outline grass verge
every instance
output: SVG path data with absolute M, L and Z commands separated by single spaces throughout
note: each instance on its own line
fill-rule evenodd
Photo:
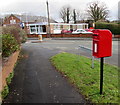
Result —
M 98 61 L 95 61 L 94 63 L 95 67 L 93 70 L 91 67 L 91 59 L 86 57 L 73 54 L 67 53 L 61 53 L 56 55 L 50 58 L 52 63 L 56 68 L 59 71 L 66 76 L 67 76 L 68 80 L 76 86 L 85 97 L 93 103 L 118 103 L 118 98 L 120 98 L 120 96 L 118 92 L 118 67 L 106 64 L 104 66 L 104 80 L 103 89 L 103 93 L 101 96 L 99 93 L 99 78 L 100 66 Z
M 9 74 L 9 75 L 6 79 L 6 81 L 7 85 L 11 85 L 10 84 L 14 75 L 14 70 L 13 72 Z
M 1 94 L 3 100 L 9 93 L 9 88 L 7 84 L 2 91 Z

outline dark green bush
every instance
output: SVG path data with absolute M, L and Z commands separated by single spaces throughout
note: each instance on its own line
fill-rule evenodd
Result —
M 2 37 L 2 56 L 4 57 L 8 57 L 9 56 L 16 51 L 19 50 L 20 46 L 17 42 L 16 40 L 12 35 L 8 34 L 3 34 Z
M 120 24 L 112 23 L 107 23 L 97 22 L 95 26 L 96 29 L 109 29 L 112 33 L 116 35 L 120 35 Z

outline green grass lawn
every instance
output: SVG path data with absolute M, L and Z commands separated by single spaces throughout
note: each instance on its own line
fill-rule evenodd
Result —
M 118 103 L 118 98 L 120 98 L 120 96 L 118 94 L 118 67 L 106 64 L 104 66 L 104 80 L 103 89 L 103 93 L 101 96 L 99 93 L 99 82 L 100 75 L 99 77 L 100 71 L 100 62 L 96 61 L 94 63 L 95 67 L 93 70 L 91 67 L 91 59 L 86 57 L 73 54 L 67 53 L 61 53 L 52 57 L 51 60 L 52 64 L 56 67 L 56 69 L 64 74 L 72 84 L 73 84 L 79 89 L 80 93 L 82 93 L 86 98 L 87 99 L 94 103 Z

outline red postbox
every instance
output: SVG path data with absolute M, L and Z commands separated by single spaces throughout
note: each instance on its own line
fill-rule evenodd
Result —
M 92 31 L 93 33 L 93 56 L 98 57 L 96 58 L 101 58 L 100 61 L 101 59 L 100 64 L 100 94 L 102 94 L 103 86 L 103 69 L 104 65 L 103 67 L 104 63 L 104 57 L 108 57 L 112 55 L 112 34 L 109 30 L 105 30 L 97 29 Z
M 98 57 L 96 58 L 108 57 L 112 55 L 112 34 L 109 30 L 105 30 L 97 29 L 92 31 L 93 33 L 93 56 Z

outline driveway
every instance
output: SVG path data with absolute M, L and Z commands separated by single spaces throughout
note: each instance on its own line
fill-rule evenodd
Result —
M 73 87 L 68 81 L 66 78 L 62 77 L 62 75 L 58 72 L 56 70 L 51 64 L 49 58 L 50 60 L 50 57 L 58 53 L 62 52 L 66 52 L 73 53 L 86 56 L 91 57 L 91 52 L 86 50 L 81 49 L 77 49 L 79 45 L 84 46 L 90 49 L 92 45 L 92 41 L 88 40 L 85 41 L 81 40 L 45 40 L 41 43 L 37 43 L 37 40 L 28 40 L 27 43 L 23 44 L 22 47 L 22 51 L 25 55 L 24 59 L 20 60 L 16 68 L 15 69 L 15 76 L 14 76 L 12 84 L 10 86 L 10 93 L 8 97 L 4 100 L 4 103 L 86 103 L 86 101 L 83 96 L 79 94 L 78 90 Z M 106 62 L 115 65 L 119 64 L 118 63 L 118 42 L 116 41 L 114 42 L 113 43 L 113 56 L 109 58 L 106 58 Z

